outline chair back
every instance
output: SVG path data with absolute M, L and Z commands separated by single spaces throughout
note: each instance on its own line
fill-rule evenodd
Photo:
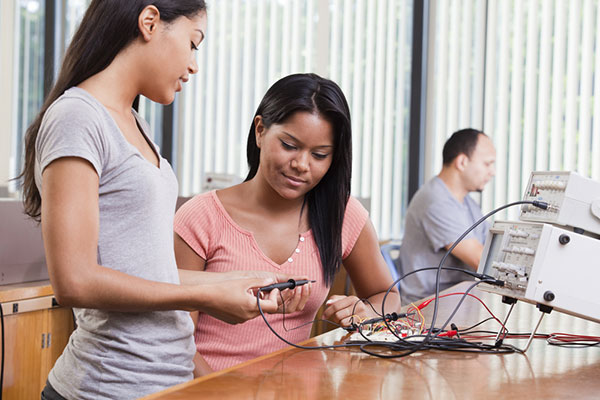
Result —
M 380 250 L 385 260 L 394 281 L 398 280 L 403 274 L 399 258 L 400 243 L 396 242 L 391 243 L 387 243 L 380 246 Z M 400 284 L 398 282 L 397 286 L 400 288 Z

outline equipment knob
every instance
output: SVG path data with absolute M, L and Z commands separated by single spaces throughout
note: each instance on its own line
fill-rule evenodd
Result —
M 544 300 L 549 301 L 549 302 L 554 300 L 555 298 L 555 294 L 551 291 L 546 291 L 543 295 Z
M 569 235 L 565 234 L 561 234 L 558 239 L 560 244 L 565 245 L 569 243 L 570 242 L 570 238 Z

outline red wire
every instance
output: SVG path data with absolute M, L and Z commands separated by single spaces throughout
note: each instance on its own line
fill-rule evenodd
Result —
M 496 317 L 482 300 L 473 294 L 467 293 L 467 295 L 478 300 L 492 317 L 501 325 L 503 330 L 507 330 L 506 329 L 503 323 Z M 436 298 L 432 298 L 425 301 L 417 306 L 418 309 L 421 310 L 432 302 Z M 439 296 L 439 298 L 456 295 L 462 295 L 466 294 L 464 292 L 462 293 L 457 292 L 455 293 L 450 293 L 442 295 Z
M 590 341 L 600 342 L 600 337 L 596 336 L 591 336 L 563 333 L 552 333 L 548 335 L 537 334 L 533 337 L 564 342 L 569 343 L 569 342 Z M 479 301 L 487 311 L 502 327 L 505 332 L 506 328 L 502 322 L 496 317 L 482 300 L 473 294 L 467 293 L 467 295 Z M 478 339 L 493 338 L 495 335 L 462 335 L 464 339 L 473 338 Z M 430 304 L 435 298 L 427 300 L 416 306 L 417 310 L 421 310 Z M 456 295 L 462 295 L 466 294 L 457 292 L 455 293 L 450 293 L 438 296 L 441 298 Z M 511 335 L 510 338 L 516 339 L 521 338 L 528 338 L 530 335 Z M 406 313 L 415 308 L 411 306 Z M 439 336 L 447 336 L 448 332 Z
M 579 335 L 564 333 L 553 333 L 549 335 L 548 339 L 566 342 L 590 341 L 600 342 L 600 337 L 594 336 Z

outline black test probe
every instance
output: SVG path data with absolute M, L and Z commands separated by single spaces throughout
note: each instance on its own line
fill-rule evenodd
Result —
M 290 279 L 286 282 L 276 283 L 266 286 L 260 288 L 260 291 L 264 292 L 268 292 L 274 289 L 284 290 L 285 289 L 294 289 L 295 287 L 303 285 L 309 283 L 313 283 L 317 281 L 313 280 L 298 280 Z

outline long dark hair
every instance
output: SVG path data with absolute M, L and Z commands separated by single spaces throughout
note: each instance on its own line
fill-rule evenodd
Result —
M 159 10 L 161 22 L 169 23 L 182 16 L 190 18 L 206 10 L 205 0 L 93 0 L 86 12 L 67 50 L 57 79 L 45 100 L 40 111 L 25 133 L 25 163 L 23 171 L 17 179 L 22 179 L 24 210 L 29 216 L 39 221 L 41 212 L 41 197 L 35 182 L 34 169 L 36 156 L 35 145 L 42 119 L 49 106 L 68 89 L 77 85 L 108 67 L 117 55 L 122 50 L 139 36 L 138 21 L 139 14 L 147 5 L 153 5 Z
M 334 132 L 334 148 L 331 166 L 320 182 L 305 195 L 304 204 L 308 206 L 309 222 L 319 251 L 325 283 L 330 286 L 341 265 L 342 249 L 342 226 L 346 207 L 351 191 L 352 150 L 351 137 L 351 124 L 349 107 L 344 95 L 339 86 L 331 80 L 325 79 L 315 74 L 295 74 L 282 78 L 270 87 L 257 109 L 255 116 L 260 115 L 266 128 L 275 123 L 282 123 L 298 111 L 317 113 L 332 124 Z M 250 170 L 246 182 L 256 175 L 260 160 L 260 150 L 256 143 L 254 118 L 248 135 L 247 158 Z

